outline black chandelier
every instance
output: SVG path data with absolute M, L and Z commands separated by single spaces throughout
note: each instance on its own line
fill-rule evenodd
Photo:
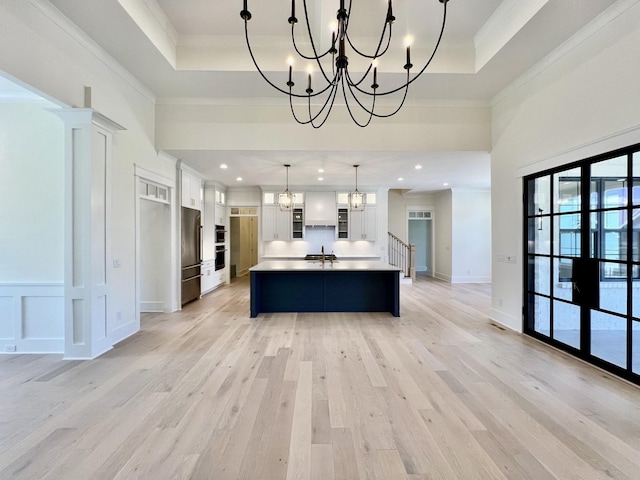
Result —
M 288 19 L 291 29 L 293 47 L 298 56 L 305 60 L 317 64 L 323 86 L 316 92 L 312 87 L 312 77 L 309 71 L 307 87 L 303 94 L 294 92 L 293 69 L 290 61 L 287 85 L 288 90 L 280 87 L 270 80 L 261 69 L 255 57 L 249 40 L 248 21 L 253 17 L 247 6 L 247 0 L 243 0 L 243 10 L 239 13 L 245 24 L 245 34 L 247 46 L 254 65 L 266 82 L 281 93 L 288 95 L 292 114 L 295 120 L 301 124 L 310 124 L 315 128 L 320 128 L 329 117 L 340 86 L 349 115 L 355 124 L 361 127 L 366 127 L 374 117 L 387 118 L 396 114 L 403 106 L 407 96 L 409 85 L 424 73 L 438 50 L 445 29 L 448 0 L 439 0 L 443 5 L 443 12 L 441 29 L 432 52 L 423 67 L 412 76 L 410 71 L 413 67 L 411 61 L 410 44 L 406 44 L 406 62 L 403 67 L 406 72 L 406 81 L 400 85 L 381 92 L 377 80 L 377 59 L 387 53 L 391 44 L 392 26 L 395 20 L 393 13 L 392 0 L 388 0 L 385 22 L 375 52 L 366 53 L 356 47 L 348 35 L 349 20 L 351 15 L 352 1 L 345 8 L 345 0 L 341 0 L 337 15 L 337 30 L 332 35 L 331 46 L 325 50 L 319 51 L 313 37 L 307 7 L 307 0 L 302 0 L 307 31 L 312 54 L 303 54 L 296 43 L 295 26 L 298 22 L 296 15 L 296 0 L 291 1 L 291 15 Z M 359 78 L 352 77 L 348 68 L 347 46 L 360 57 L 371 61 L 363 75 Z M 392 112 L 382 113 L 376 112 L 376 97 L 390 95 L 404 90 L 402 98 L 398 106 Z M 295 112 L 293 98 L 306 98 L 308 102 L 308 118 L 301 119 Z M 366 121 L 358 121 L 352 111 L 356 103 L 365 113 Z M 320 96 L 322 105 L 316 112 L 312 111 L 311 100 Z M 321 60 L 330 56 L 331 60 L 331 71 Z M 371 73 L 372 83 L 369 88 L 364 87 L 364 82 Z

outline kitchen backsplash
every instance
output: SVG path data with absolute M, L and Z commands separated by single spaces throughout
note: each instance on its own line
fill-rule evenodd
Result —
M 378 255 L 375 250 L 376 242 L 336 240 L 335 227 L 306 227 L 305 232 L 305 239 L 287 242 L 281 241 L 271 241 L 263 243 L 264 249 L 263 256 L 283 256 L 302 257 L 307 254 L 312 253 L 320 253 L 323 245 L 327 254 L 332 252 L 339 256 L 356 256 L 369 255 L 373 256 Z

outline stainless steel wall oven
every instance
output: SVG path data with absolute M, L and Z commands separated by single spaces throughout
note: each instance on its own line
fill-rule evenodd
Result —
M 215 228 L 215 242 L 218 243 L 225 243 L 225 239 L 227 230 L 226 229 L 224 225 L 216 225 Z
M 226 249 L 224 245 L 217 245 L 215 251 L 215 269 L 216 271 L 225 268 L 225 257 Z

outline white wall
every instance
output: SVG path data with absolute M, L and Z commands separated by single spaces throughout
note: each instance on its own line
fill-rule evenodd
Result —
M 64 149 L 63 126 L 59 119 L 38 104 L 0 104 L 0 283 L 62 283 L 64 279 L 64 221 Z
M 434 235 L 435 239 L 434 246 L 434 276 L 442 280 L 451 282 L 453 273 L 452 268 L 453 228 L 453 222 L 452 218 L 453 210 L 453 202 L 451 189 L 441 192 L 436 195 L 435 200 L 436 212 L 434 218 Z
M 491 268 L 491 194 L 487 191 L 453 189 L 440 192 L 436 197 L 436 208 L 434 221 L 435 253 L 434 277 L 453 283 L 490 283 L 492 279 Z
M 435 211 L 436 193 L 422 193 L 424 192 L 415 193 L 409 192 L 405 194 L 402 190 L 390 189 L 388 195 L 388 202 L 389 214 L 388 225 L 389 231 L 406 243 L 408 243 L 407 208 L 424 208 L 424 210 Z
M 357 146 L 357 150 L 384 151 L 490 151 L 490 138 L 491 113 L 489 107 L 443 107 L 435 106 L 419 107 L 405 106 L 399 114 L 385 121 L 373 122 L 366 128 L 359 128 L 347 117 L 336 111 L 322 129 L 305 129 L 292 121 L 289 105 L 193 105 L 177 101 L 164 103 L 161 99 L 157 107 L 156 121 L 158 148 L 169 150 L 191 149 L 196 150 L 313 150 L 343 152 L 345 156 Z
M 547 67 L 535 72 L 527 82 L 520 82 L 498 96 L 493 110 L 492 191 L 492 221 L 493 257 L 517 254 L 515 264 L 493 261 L 492 318 L 518 331 L 522 330 L 522 273 L 523 265 L 522 252 L 522 176 L 531 173 L 640 142 L 640 93 L 638 81 L 640 77 L 640 2 L 618 2 L 612 8 L 623 8 L 588 30 L 582 30 L 580 39 L 566 45 L 561 55 L 557 54 Z
M 0 104 L 0 351 L 33 352 L 61 352 L 64 347 L 64 169 L 64 155 L 63 126 L 56 116 L 47 111 L 52 105 L 45 102 L 26 104 Z
M 60 17 L 47 3 L 13 2 L 0 2 L 0 70 L 34 87 L 49 97 L 57 100 L 61 105 L 84 106 L 85 85 L 92 88 L 92 108 L 128 129 L 114 135 L 111 179 L 112 195 L 110 240 L 112 256 L 120 261 L 121 267 L 111 271 L 107 309 L 111 316 L 119 312 L 121 320 L 111 319 L 115 330 L 135 321 L 135 196 L 134 163 L 169 178 L 175 178 L 175 172 L 163 162 L 159 162 L 154 143 L 155 108 L 153 96 L 129 74 L 116 64 L 64 18 Z M 40 266 L 47 277 L 62 279 L 59 269 L 60 257 L 53 255 Z M 45 220 L 50 223 L 62 226 L 65 222 L 61 208 Z M 48 177 L 53 182 L 61 181 L 64 171 L 55 169 Z M 61 242 L 61 231 L 54 227 L 52 242 Z M 32 189 L 32 180 L 26 182 L 22 179 L 21 188 Z M 59 133 L 62 142 L 62 124 L 59 119 Z
M 479 191 L 454 189 L 452 193 L 452 283 L 491 283 L 491 195 L 489 191 Z

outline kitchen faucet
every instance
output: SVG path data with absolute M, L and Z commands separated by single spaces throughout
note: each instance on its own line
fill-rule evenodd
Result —
M 324 245 L 322 245 L 321 250 L 321 262 L 324 266 L 325 260 L 325 258 Z

